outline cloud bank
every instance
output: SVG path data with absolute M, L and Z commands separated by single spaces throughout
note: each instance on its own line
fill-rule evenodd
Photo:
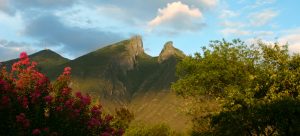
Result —
M 187 5 L 182 3 L 183 2 L 175 2 L 171 3 L 168 3 L 166 7 L 161 9 L 158 9 L 158 13 L 156 17 L 150 21 L 148 23 L 149 28 L 151 31 L 157 29 L 163 29 L 163 31 L 169 31 L 169 33 L 177 33 L 187 31 L 196 31 L 200 29 L 203 25 L 201 22 L 203 17 L 203 15 L 201 11 L 197 8 L 192 8 Z

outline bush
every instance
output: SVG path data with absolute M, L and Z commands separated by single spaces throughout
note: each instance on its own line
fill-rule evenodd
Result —
M 97 135 L 107 136 L 114 135 L 123 135 L 123 130 L 112 127 L 111 123 L 113 118 L 112 116 L 103 114 L 101 105 L 97 104 L 91 104 L 91 97 L 88 95 L 84 95 L 77 91 L 74 96 L 70 87 L 69 88 L 70 81 L 71 67 L 66 67 L 63 72 L 54 83 L 50 83 L 47 77 L 41 73 L 37 71 L 36 67 L 37 63 L 30 61 L 26 53 L 22 52 L 20 56 L 20 60 L 18 62 L 14 63 L 10 72 L 6 71 L 5 66 L 0 73 L 0 121 L 1 119 L 0 128 L 0 135 L 92 135 L 90 136 Z
M 115 114 L 113 124 L 114 127 L 122 129 L 125 128 L 126 130 L 129 126 L 129 125 L 134 118 L 134 114 L 131 112 L 125 107 L 122 107 L 118 109 L 115 109 Z
M 151 125 L 147 125 L 140 124 L 133 126 L 129 127 L 126 131 L 125 136 L 174 136 L 175 134 L 175 132 L 168 126 L 164 124 Z

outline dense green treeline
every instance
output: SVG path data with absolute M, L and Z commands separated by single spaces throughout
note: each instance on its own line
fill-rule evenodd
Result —
M 247 45 L 243 42 L 239 40 L 234 40 L 231 42 L 223 41 L 214 41 L 200 53 L 187 57 L 177 65 L 177 75 L 179 80 L 172 85 L 172 89 L 179 95 L 189 100 L 193 101 L 189 111 L 193 118 L 193 126 L 192 135 L 296 135 L 300 134 L 300 103 L 299 99 L 300 79 L 300 56 L 296 54 L 291 55 L 287 45 L 279 45 L 278 43 L 268 44 L 262 42 L 252 45 Z

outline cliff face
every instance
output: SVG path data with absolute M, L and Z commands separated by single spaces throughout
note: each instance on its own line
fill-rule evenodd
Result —
M 135 36 L 131 38 L 130 37 L 128 45 L 125 45 L 125 52 L 122 53 L 122 55 L 120 55 L 118 59 L 120 60 L 120 65 L 122 68 L 124 72 L 130 70 L 134 69 L 134 67 L 137 63 L 137 56 L 142 54 L 144 53 L 143 44 L 141 36 Z
M 128 52 L 129 50 L 129 54 L 133 56 L 138 56 L 140 54 L 144 53 L 143 44 L 143 42 L 141 36 L 135 36 L 131 38 L 130 41 L 129 45 L 127 47 L 126 45 Z

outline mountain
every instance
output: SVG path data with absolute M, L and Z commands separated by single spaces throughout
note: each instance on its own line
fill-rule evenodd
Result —
M 63 71 L 64 67 L 70 66 L 72 69 L 72 81 L 71 85 L 74 90 L 80 90 L 83 92 L 87 92 L 93 96 L 99 98 L 104 106 L 108 108 L 109 111 L 113 111 L 115 107 L 123 106 L 127 106 L 135 113 L 136 121 L 145 121 L 149 123 L 154 123 L 163 122 L 167 123 L 176 129 L 181 130 L 186 127 L 186 118 L 182 112 L 181 114 L 178 110 L 183 102 L 170 91 L 170 86 L 172 82 L 176 81 L 175 70 L 176 72 L 176 64 L 185 57 L 184 53 L 178 49 L 174 47 L 172 42 L 167 42 L 158 57 L 151 57 L 144 52 L 142 38 L 139 36 L 135 36 L 131 38 L 99 49 L 79 57 L 73 60 L 69 60 L 64 58 L 52 51 L 48 50 L 44 50 L 29 56 L 31 58 L 39 63 L 41 68 L 50 79 L 55 79 Z M 15 60 L 4 62 L 4 64 L 12 64 Z M 182 123 L 177 123 L 179 119 Z
M 185 55 L 182 51 L 178 49 L 173 46 L 173 43 L 174 42 L 171 41 L 167 42 L 164 46 L 164 47 L 159 56 L 158 59 L 159 62 L 162 62 L 169 59 L 170 57 L 174 57 L 180 59 L 185 57 Z
M 58 66 L 68 62 L 70 61 L 69 59 L 65 58 L 53 51 L 48 49 L 46 49 L 41 51 L 40 51 L 33 54 L 29 55 L 29 58 L 33 61 L 37 62 L 38 64 L 38 69 L 40 69 L 42 73 L 47 73 L 54 68 L 58 67 Z M 18 61 L 20 59 L 13 59 L 8 61 L 2 62 L 4 66 L 5 64 L 9 70 L 12 65 L 12 64 Z

